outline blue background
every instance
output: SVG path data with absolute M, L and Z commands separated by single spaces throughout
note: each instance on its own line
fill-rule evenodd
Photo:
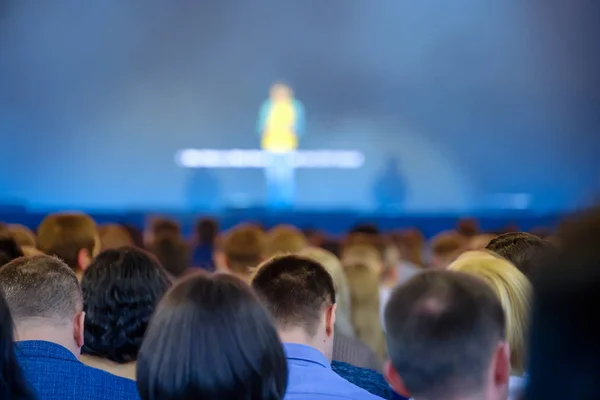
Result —
M 493 1 L 306 0 L 302 1 L 233 0 L 211 1 L 110 0 L 8 1 L 0 3 L 0 129 L 2 148 L 0 183 L 0 202 L 23 203 L 34 208 L 209 210 L 230 206 L 261 206 L 265 197 L 264 177 L 260 170 L 188 170 L 177 168 L 173 157 L 180 148 L 257 148 L 256 117 L 272 80 L 283 79 L 290 83 L 307 111 L 307 130 L 300 147 L 307 149 L 358 149 L 367 156 L 363 169 L 351 171 L 298 171 L 298 209 L 389 209 L 411 213 L 530 208 L 537 212 L 568 209 L 589 202 L 600 189 L 598 88 L 600 64 L 597 22 L 586 1 L 555 2 Z

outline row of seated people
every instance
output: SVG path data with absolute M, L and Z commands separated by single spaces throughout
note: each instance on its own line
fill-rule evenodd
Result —
M 150 253 L 131 247 L 106 250 L 97 255 L 99 244 L 93 220 L 81 215 L 51 215 L 38 229 L 39 250 L 62 258 L 41 255 L 18 258 L 0 268 L 0 288 L 7 300 L 2 309 L 2 348 L 8 351 L 2 367 L 1 398 L 78 399 L 169 399 L 225 398 L 238 399 L 314 399 L 337 398 L 494 399 L 519 398 L 527 380 L 530 388 L 528 398 L 593 398 L 595 387 L 586 369 L 596 364 L 582 363 L 579 379 L 586 389 L 565 385 L 562 391 L 544 391 L 543 380 L 552 373 L 545 361 L 553 358 L 549 344 L 564 350 L 576 346 L 568 355 L 561 353 L 560 358 L 587 361 L 598 355 L 591 346 L 589 354 L 578 347 L 588 345 L 587 341 L 567 343 L 583 328 L 576 323 L 582 298 L 573 291 L 584 291 L 599 283 L 590 266 L 598 267 L 599 257 L 590 235 L 600 232 L 600 215 L 597 211 L 578 220 L 556 238 L 559 248 L 525 233 L 503 235 L 486 244 L 493 251 L 465 252 L 447 266 L 424 270 L 395 281 L 389 278 L 403 269 L 390 270 L 373 232 L 362 232 L 343 246 L 340 261 L 331 253 L 306 246 L 293 229 L 279 229 L 279 234 L 267 239 L 252 225 L 239 226 L 222 237 L 214 258 L 217 269 L 230 273 L 169 273 Z M 529 336 L 531 292 L 530 278 L 537 282 L 537 299 L 533 322 L 533 336 Z M 564 313 L 551 313 L 538 294 L 543 292 L 552 305 L 560 297 Z M 292 254 L 267 258 L 265 248 L 279 240 L 281 250 Z M 573 319 L 573 330 L 560 325 L 568 313 Z M 546 335 L 551 326 L 563 333 L 549 340 Z M 12 318 L 15 322 L 16 347 L 13 351 Z

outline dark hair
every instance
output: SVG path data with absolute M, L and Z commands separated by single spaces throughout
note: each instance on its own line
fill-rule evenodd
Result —
M 309 258 L 295 255 L 276 256 L 260 265 L 252 282 L 252 286 L 264 302 L 278 326 L 283 327 L 294 326 L 303 328 L 311 336 L 315 335 L 324 308 L 335 304 L 335 287 L 331 276 L 321 264 Z
M 467 395 L 482 388 L 491 358 L 499 341 L 505 339 L 505 322 L 503 310 L 494 292 L 481 280 L 461 273 L 446 271 L 429 271 L 418 275 L 393 291 L 385 311 L 388 350 L 393 366 L 398 372 L 411 395 L 432 398 L 449 398 L 460 394 Z
M 12 315 L 15 319 L 44 318 L 48 320 L 62 323 L 59 319 L 73 318 L 75 314 L 82 311 L 83 305 L 83 300 L 80 286 L 74 271 L 61 260 L 55 257 L 44 255 L 23 257 L 14 260 L 0 268 L 0 287 L 4 292 L 6 300 L 11 310 Z
M 86 271 L 82 281 L 85 317 L 85 344 L 83 348 L 84 353 L 106 358 L 116 362 L 122 363 L 136 360 L 148 324 L 157 304 L 169 286 L 167 275 L 154 257 L 140 249 L 124 247 L 116 250 L 107 250 L 98 255 Z
M 197 221 L 196 226 L 196 232 L 198 244 L 203 245 L 213 245 L 216 239 L 219 229 L 217 221 L 213 219 L 209 218 L 202 218 Z
M 600 233 L 600 207 L 583 214 L 568 224 L 560 233 L 558 238 L 561 244 L 554 254 L 544 255 L 537 267 L 538 271 L 533 281 L 534 291 L 530 347 L 528 400 L 536 400 L 554 398 L 589 400 L 600 398 L 600 381 L 597 376 L 600 369 L 600 325 L 597 320 L 600 309 L 600 249 L 597 244 Z
M 24 254 L 14 238 L 14 237 L 6 233 L 0 233 L 0 267 L 5 264 L 17 258 L 25 256 Z
M 494 252 L 503 257 L 512 263 L 526 276 L 530 279 L 532 278 L 536 261 L 543 253 L 555 249 L 551 243 L 531 234 L 523 232 L 511 232 L 499 236 L 491 240 L 486 249 Z
M 4 399 L 23 400 L 34 398 L 23 376 L 22 372 L 15 355 L 14 344 L 14 329 L 12 317 L 7 303 L 1 291 L 0 292 L 0 398 Z
M 160 263 L 168 273 L 175 277 L 179 277 L 183 275 L 190 266 L 190 251 L 186 243 L 178 237 L 164 236 L 159 236 L 150 247 L 151 252 L 157 257 Z
M 160 304 L 150 325 L 139 355 L 137 366 L 137 384 L 142 400 L 214 400 L 229 399 L 252 400 L 283 400 L 287 384 L 287 367 L 282 345 L 268 315 L 248 286 L 236 277 L 223 274 L 208 275 L 203 273 L 197 273 L 175 284 Z

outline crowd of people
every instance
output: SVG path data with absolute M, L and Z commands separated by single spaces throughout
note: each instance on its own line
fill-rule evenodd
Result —
M 600 326 L 595 318 L 600 292 L 600 207 L 567 218 L 556 230 L 531 232 L 480 232 L 475 220 L 466 220 L 428 240 L 416 228 L 383 233 L 374 225 L 360 224 L 339 239 L 320 232 L 283 225 L 268 228 L 248 222 L 222 232 L 214 219 L 200 219 L 191 238 L 185 238 L 176 220 L 154 217 L 143 230 L 120 224 L 97 225 L 90 216 L 80 213 L 49 214 L 34 231 L 22 225 L 0 224 L 0 399 L 30 400 L 225 400 L 315 400 L 334 399 L 497 400 L 600 399 Z

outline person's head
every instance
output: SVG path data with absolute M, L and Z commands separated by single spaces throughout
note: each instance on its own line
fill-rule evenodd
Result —
M 144 233 L 144 244 L 146 248 L 150 247 L 158 237 L 170 237 L 181 238 L 181 227 L 179 223 L 172 219 L 162 217 L 158 217 L 150 217 Z
M 598 324 L 598 315 L 600 311 L 600 248 L 597 241 L 600 236 L 600 207 L 584 213 L 570 222 L 569 226 L 564 228 L 559 235 L 561 245 L 554 254 L 544 255 L 536 266 L 538 270 L 533 282 L 535 295 L 533 304 L 528 377 L 529 382 L 526 399 L 535 400 L 555 398 L 567 399 L 590 400 L 600 398 L 600 382 L 598 375 L 600 368 L 600 324 Z
M 345 273 L 342 267 L 340 260 L 332 253 L 323 249 L 315 247 L 310 247 L 299 253 L 321 264 L 329 273 L 333 280 L 336 292 L 336 315 L 335 330 L 352 338 L 355 334 L 352 324 L 351 304 L 350 291 Z
M 46 254 L 56 256 L 60 258 L 80 276 L 81 276 L 93 258 L 100 250 L 100 244 L 98 231 L 95 223 L 89 215 L 73 213 L 60 213 L 47 216 L 42 222 L 38 228 L 38 248 Z
M 122 363 L 135 361 L 149 322 L 157 304 L 170 285 L 168 278 L 158 262 L 154 257 L 142 250 L 124 247 L 116 250 L 106 250 L 96 257 L 84 275 L 82 282 L 85 316 L 85 340 L 84 353 Z
M 222 261 L 218 264 L 224 271 L 236 275 L 244 281 L 249 281 L 255 269 L 264 259 L 265 236 L 263 231 L 255 225 L 243 224 L 233 228 L 224 235 L 220 243 L 220 253 L 222 256 Z
M 24 254 L 22 250 L 14 238 L 10 233 L 0 233 L 0 267 L 5 264 L 17 258 L 24 256 Z
M 457 221 L 456 226 L 456 231 L 460 234 L 466 237 L 471 237 L 475 236 L 481 232 L 480 228 L 479 223 L 476 219 L 470 218 L 464 218 Z
M 37 241 L 35 233 L 32 230 L 25 226 L 20 224 L 10 224 L 7 229 L 14 238 L 18 245 L 22 247 L 26 246 L 37 247 Z
M 83 297 L 80 286 L 74 271 L 61 260 L 53 256 L 43 255 L 42 256 L 22 257 L 14 260 L 0 268 L 0 288 L 4 293 L 15 323 L 16 331 L 16 340 L 20 341 L 31 340 L 42 340 L 56 343 L 70 350 L 78 358 L 84 341 L 84 324 Z
M 287 369 L 286 360 L 280 340 L 268 314 L 248 285 L 232 275 L 197 273 L 178 282 L 166 295 L 158 307 L 149 327 L 138 358 L 137 369 L 137 384 L 142 400 L 218 400 L 223 399 L 278 400 L 283 399 L 287 384 Z
M 382 359 L 385 355 L 385 344 L 380 315 L 379 281 L 379 277 L 377 273 L 373 268 L 361 263 L 354 263 L 345 266 L 344 270 L 348 281 L 351 297 L 351 317 L 353 326 L 357 337 Z
M 462 252 L 466 250 L 467 240 L 464 236 L 454 231 L 450 231 L 446 232 L 443 232 L 435 236 L 431 241 L 431 250 L 432 256 L 431 263 L 431 267 L 438 270 L 443 270 L 459 256 Z
M 291 101 L 293 98 L 293 93 L 292 89 L 288 86 L 281 82 L 276 82 L 271 86 L 270 91 L 270 99 L 276 102 L 280 102 Z
M 191 262 L 191 257 L 190 250 L 187 243 L 177 236 L 165 235 L 167 236 L 158 236 L 150 246 L 150 251 L 156 256 L 160 263 L 171 276 L 175 278 L 181 277 L 189 269 Z
M 285 255 L 272 258 L 260 265 L 252 281 L 252 286 L 270 312 L 278 329 L 282 341 L 303 344 L 316 348 L 331 359 L 333 344 L 336 304 L 335 287 L 331 276 L 323 266 L 312 259 L 296 255 Z
M 505 323 L 503 310 L 497 298 L 489 286 L 477 278 L 462 273 L 435 270 L 423 272 L 394 290 L 386 307 L 385 318 L 388 351 L 391 360 L 384 368 L 386 379 L 397 393 L 419 400 L 426 399 L 470 399 L 495 400 L 506 399 L 510 368 L 509 346 L 505 338 Z
M 10 399 L 25 400 L 34 398 L 23 376 L 14 351 L 14 323 L 7 303 L 1 291 L 0 292 L 0 398 L 5 399 Z
M 215 219 L 207 218 L 200 218 L 196 223 L 195 229 L 196 239 L 198 244 L 201 245 L 212 246 L 214 243 L 218 234 L 219 229 L 219 225 Z
M 532 291 L 530 282 L 520 271 L 505 259 L 488 254 L 477 257 L 464 257 L 457 260 L 448 267 L 449 270 L 463 272 L 479 278 L 486 282 L 496 294 L 503 308 L 506 318 L 507 337 L 511 350 L 512 374 L 521 375 L 525 372 L 527 352 L 527 340 L 529 324 L 529 316 Z
M 360 264 L 365 265 L 373 270 L 378 279 L 381 277 L 385 270 L 384 258 L 381 249 L 376 247 L 369 243 L 353 242 L 344 244 L 344 245 L 341 251 L 341 262 L 345 269 L 348 265 Z
M 512 263 L 526 276 L 531 279 L 533 275 L 534 271 L 535 260 L 541 255 L 546 252 L 551 250 L 555 247 L 549 242 L 531 234 L 523 232 L 512 232 L 501 235 L 490 241 L 486 248 L 496 253 L 505 258 Z
M 102 225 L 98 228 L 101 245 L 101 250 L 115 249 L 126 246 L 130 247 L 134 244 L 128 230 L 124 227 L 118 224 L 106 224 Z
M 267 232 L 265 239 L 265 256 L 266 258 L 278 255 L 290 253 L 297 253 L 308 247 L 308 243 L 302 232 L 296 228 L 290 225 L 278 225 Z

